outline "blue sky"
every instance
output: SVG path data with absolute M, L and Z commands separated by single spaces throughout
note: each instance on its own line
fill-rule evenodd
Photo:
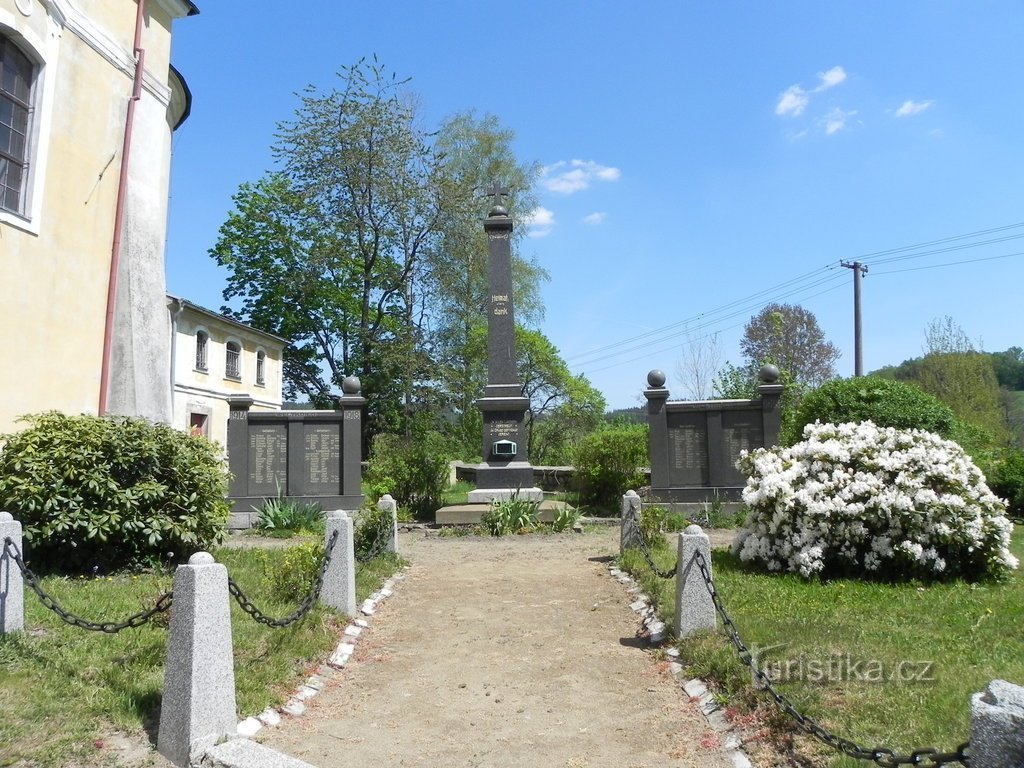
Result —
M 168 291 L 213 308 L 220 308 L 225 276 L 207 255 L 240 183 L 257 179 L 274 164 L 270 152 L 276 124 L 293 116 L 297 91 L 310 84 L 325 90 L 335 85 L 338 68 L 374 54 L 418 93 L 426 126 L 465 108 L 494 114 L 516 133 L 519 158 L 545 166 L 535 220 L 524 246 L 552 275 L 543 290 L 547 314 L 541 327 L 577 373 L 585 373 L 613 407 L 635 406 L 650 368 L 665 369 L 674 393 L 683 394 L 674 376 L 685 338 L 718 331 L 724 360 L 740 361 L 739 340 L 744 322 L 769 300 L 799 303 L 815 313 L 828 339 L 840 348 L 839 373 L 854 372 L 852 274 L 838 262 L 859 259 L 870 267 L 863 283 L 864 362 L 868 370 L 921 354 L 926 324 L 948 314 L 990 352 L 1021 344 L 1024 224 L 1024 6 L 1018 2 L 796 2 L 780 3 L 670 2 L 393 2 L 386 4 L 308 0 L 299 7 L 248 0 L 204 0 L 200 15 L 175 23 L 173 60 L 194 93 L 192 115 L 174 138 L 167 262 Z M 938 245 L 890 254 L 885 251 L 940 240 Z

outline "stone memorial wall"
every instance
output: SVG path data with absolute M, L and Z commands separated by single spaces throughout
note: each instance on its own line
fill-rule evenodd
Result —
M 653 370 L 648 376 L 649 387 L 644 393 L 648 403 L 648 419 L 650 430 L 649 456 L 651 469 L 651 488 L 648 502 L 664 504 L 708 502 L 718 499 L 724 502 L 739 501 L 745 478 L 734 466 L 741 451 L 776 444 L 780 426 L 779 401 L 784 389 L 777 383 L 778 371 L 772 366 L 766 366 L 761 373 L 762 384 L 758 387 L 759 397 L 751 400 L 671 401 L 663 373 Z
M 234 529 L 251 528 L 258 518 L 257 512 L 266 499 L 282 496 L 294 501 L 319 503 L 326 510 L 335 509 L 356 510 L 362 506 L 361 481 L 361 413 L 365 400 L 358 395 L 358 384 L 347 379 L 347 389 L 334 411 L 250 411 L 252 399 L 244 396 L 232 398 L 228 432 L 228 460 L 232 478 L 229 494 L 232 509 L 229 527 Z

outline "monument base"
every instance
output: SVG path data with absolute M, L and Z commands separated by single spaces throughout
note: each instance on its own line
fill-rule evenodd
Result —
M 528 488 L 502 488 L 476 489 L 468 493 L 468 504 L 488 504 L 493 501 L 504 501 L 514 499 L 536 502 L 543 501 L 543 491 L 536 487 Z
M 441 508 L 435 512 L 435 524 L 440 525 L 472 525 L 479 524 L 483 515 L 490 510 L 490 504 L 477 503 L 471 504 L 452 505 Z M 564 502 L 548 500 L 540 503 L 536 511 L 538 522 L 553 522 L 557 514 L 566 508 L 572 508 Z

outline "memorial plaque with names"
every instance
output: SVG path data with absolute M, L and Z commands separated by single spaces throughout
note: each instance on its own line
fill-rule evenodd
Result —
M 722 415 L 723 455 L 723 476 L 729 484 L 744 485 L 746 477 L 735 468 L 735 463 L 742 450 L 751 450 L 764 446 L 763 423 L 762 414 L 758 411 L 724 411 Z
M 707 418 L 706 413 L 697 411 L 668 414 L 668 429 L 669 451 L 668 461 L 669 481 L 672 486 L 695 486 L 706 485 L 709 481 Z
M 307 424 L 303 426 L 304 451 L 303 456 L 304 490 L 307 495 L 320 496 L 340 495 L 341 479 L 341 433 L 339 424 Z
M 273 497 L 286 492 L 287 482 L 287 428 L 284 424 L 274 425 L 251 425 L 248 437 L 248 495 Z

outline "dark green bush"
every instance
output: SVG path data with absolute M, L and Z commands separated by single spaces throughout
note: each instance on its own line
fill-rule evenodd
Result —
M 783 445 L 792 445 L 801 440 L 804 427 L 816 421 L 833 424 L 870 421 L 881 427 L 891 427 L 901 429 L 922 429 L 949 438 L 954 425 L 954 416 L 951 410 L 937 399 L 909 383 L 871 376 L 832 380 L 804 396 L 791 422 L 786 425 L 782 439 Z
M 1014 518 L 1019 521 L 1024 519 L 1024 452 L 1017 450 L 1009 450 L 988 475 L 988 484 L 991 490 L 998 496 L 1006 500 L 1008 505 L 1008 516 Z
M 34 566 L 73 572 L 96 568 L 105 570 L 173 557 L 178 560 L 223 541 L 229 509 L 226 497 L 228 476 L 215 444 L 201 437 L 192 437 L 169 426 L 136 419 L 71 416 L 50 412 L 23 418 L 31 425 L 22 432 L 0 436 L 0 508 L 10 512 L 22 523 Z
M 402 509 L 409 509 L 418 519 L 432 518 L 433 514 L 441 505 L 442 495 L 447 486 L 450 452 L 446 441 L 438 433 L 428 432 L 423 435 L 409 438 L 397 435 L 380 434 L 375 437 L 366 475 L 366 482 L 371 500 L 375 501 L 384 494 L 390 494 Z
M 584 437 L 577 445 L 574 452 L 575 481 L 580 503 L 611 511 L 618 509 L 621 495 L 627 490 L 638 488 L 646 483 L 642 469 L 648 465 L 648 426 L 641 424 L 626 425 L 622 424 L 600 429 Z
M 372 508 L 360 512 L 354 534 L 354 550 L 357 559 L 361 561 L 372 559 L 384 549 L 393 531 L 393 520 L 390 510 L 383 510 Z

